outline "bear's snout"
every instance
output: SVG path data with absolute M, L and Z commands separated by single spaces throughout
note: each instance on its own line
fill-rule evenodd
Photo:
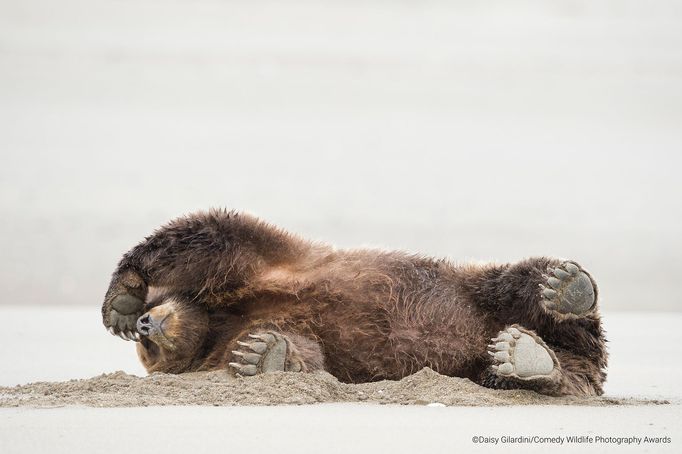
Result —
M 137 321 L 136 327 L 138 332 L 142 335 L 149 336 L 161 332 L 160 325 L 159 321 L 155 319 L 148 313 L 141 316 Z

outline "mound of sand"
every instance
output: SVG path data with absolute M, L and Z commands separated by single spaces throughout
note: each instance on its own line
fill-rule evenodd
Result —
M 64 406 L 121 407 L 164 405 L 211 405 L 216 406 L 249 405 L 308 404 L 327 402 L 369 402 L 385 404 L 472 406 L 527 405 L 590 405 L 594 406 L 656 404 L 667 402 L 636 399 L 617 399 L 606 397 L 581 398 L 569 397 L 555 398 L 519 390 L 506 391 L 483 388 L 467 379 L 444 376 L 426 368 L 399 381 L 384 381 L 355 385 L 342 383 L 328 373 L 275 373 L 246 378 L 235 378 L 222 371 L 191 373 L 176 375 L 157 373 L 144 377 L 133 376 L 120 371 L 91 378 L 64 382 L 40 382 L 12 387 L 0 387 L 0 407 L 57 407 Z

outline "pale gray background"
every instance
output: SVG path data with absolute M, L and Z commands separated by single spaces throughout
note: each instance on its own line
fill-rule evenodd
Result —
M 246 210 L 305 236 L 347 247 L 370 245 L 428 253 L 458 260 L 515 260 L 537 253 L 575 258 L 592 271 L 600 282 L 605 309 L 682 310 L 678 284 L 682 271 L 680 154 L 682 150 L 682 1 L 356 1 L 98 0 L 70 1 L 0 0 L 0 274 L 1 304 L 73 304 L 99 306 L 111 272 L 121 254 L 166 220 L 193 210 L 219 206 Z

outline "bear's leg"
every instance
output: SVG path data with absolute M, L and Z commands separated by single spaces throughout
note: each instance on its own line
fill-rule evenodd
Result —
M 556 353 L 535 333 L 518 325 L 512 325 L 501 331 L 488 347 L 488 351 L 492 358 L 492 364 L 485 373 L 482 382 L 484 386 L 499 389 L 530 389 L 542 394 L 559 396 L 564 395 L 573 395 L 580 396 L 601 394 L 601 389 L 597 389 L 591 384 L 598 380 L 599 370 L 590 362 L 565 352 Z
M 514 324 L 530 329 L 551 347 L 562 366 L 560 389 L 569 394 L 601 394 L 606 375 L 605 370 L 607 362 L 606 342 L 598 310 L 598 291 L 596 283 L 589 273 L 575 262 L 537 256 L 514 264 L 484 268 L 480 274 L 474 276 L 474 292 L 470 297 L 484 309 L 494 315 L 497 325 L 493 329 Z M 585 382 L 578 390 L 575 384 Z
M 539 320 L 548 317 L 556 322 L 582 319 L 594 313 L 597 309 L 598 293 L 596 283 L 589 273 L 575 262 L 541 257 L 528 259 L 510 266 L 502 272 L 495 283 L 497 291 L 504 294 L 498 295 L 497 300 L 501 310 L 500 314 L 509 314 L 508 321 L 525 323 L 525 320 Z
M 283 333 L 272 330 L 254 330 L 236 342 L 236 349 L 232 351 L 235 361 L 228 363 L 237 375 L 250 376 L 262 373 L 281 371 L 292 372 L 309 372 L 323 369 L 324 359 L 319 344 L 305 337 L 290 333 Z
M 175 220 L 155 232 L 123 256 L 114 272 L 102 306 L 103 323 L 112 333 L 129 340 L 135 340 L 139 337 L 135 330 L 135 321 L 142 315 L 144 303 L 149 287 L 167 288 L 175 293 L 189 296 L 199 304 L 215 305 L 228 305 L 232 299 L 223 297 L 241 289 L 258 275 L 275 266 L 290 265 L 307 256 L 310 245 L 247 215 L 222 211 L 212 211 Z
M 583 319 L 589 317 L 597 312 L 598 291 L 596 283 L 587 271 L 575 262 L 544 257 L 528 258 L 515 264 L 486 266 L 475 272 L 468 270 L 460 275 L 464 289 L 472 300 L 487 311 L 493 311 L 500 321 L 510 324 L 519 323 L 537 329 L 537 324 L 551 321 L 552 323 Z

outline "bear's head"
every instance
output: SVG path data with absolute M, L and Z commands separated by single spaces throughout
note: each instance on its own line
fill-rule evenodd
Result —
M 140 335 L 140 341 L 137 345 L 137 353 L 144 366 L 149 372 L 160 371 L 172 373 L 182 372 L 188 368 L 192 360 L 196 358 L 209 333 L 209 317 L 207 311 L 197 304 L 192 304 L 188 299 L 174 295 L 159 295 L 152 299 L 148 299 L 145 305 L 145 313 L 137 320 L 137 330 Z

